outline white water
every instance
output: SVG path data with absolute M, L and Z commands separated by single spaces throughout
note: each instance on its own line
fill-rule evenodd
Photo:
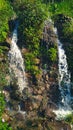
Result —
M 20 51 L 16 43 L 17 43 L 17 29 L 18 25 L 16 22 L 16 26 L 13 32 L 11 44 L 11 48 L 8 54 L 10 65 L 9 67 L 10 71 L 11 80 L 13 81 L 16 80 L 17 82 L 18 88 L 20 91 L 21 93 L 22 91 L 26 86 L 25 75 L 24 66 L 24 62 Z
M 72 111 L 70 104 L 71 99 L 70 86 L 70 76 L 71 78 L 70 73 L 68 70 L 68 66 L 65 52 L 63 48 L 63 46 L 59 39 L 57 39 L 58 47 L 58 54 L 59 60 L 58 64 L 59 68 L 59 87 L 61 95 L 61 102 L 59 104 L 59 109 L 53 112 L 55 112 L 57 116 L 57 119 L 59 119 L 63 118 L 67 115 L 71 113 Z M 54 31 L 57 36 L 58 36 L 57 31 L 56 27 L 55 29 L 54 27 Z

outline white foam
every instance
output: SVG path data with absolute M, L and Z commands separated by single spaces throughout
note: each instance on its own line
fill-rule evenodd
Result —
M 66 110 L 62 108 L 59 108 L 59 110 L 53 110 L 53 112 L 57 115 L 56 119 L 59 120 L 66 118 L 66 116 L 72 113 L 73 111 L 71 110 Z

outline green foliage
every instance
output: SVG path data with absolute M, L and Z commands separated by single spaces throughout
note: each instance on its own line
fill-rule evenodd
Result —
M 50 15 L 54 16 L 58 14 L 63 14 L 67 16 L 73 17 L 73 6 L 72 2 L 73 4 L 73 0 L 68 1 L 70 0 L 59 0 L 61 1 L 56 0 L 52 3 L 53 2 L 50 3 L 49 1 L 48 8 L 50 12 Z
M 0 121 L 0 130 L 12 130 L 12 128 L 7 125 L 9 124 L 5 123 L 2 123 L 4 122 Z
M 13 14 L 13 10 L 10 4 L 7 0 L 0 0 L 0 42 L 1 42 L 5 41 L 7 34 L 9 30 L 8 21 L 12 16 Z
M 35 58 L 33 53 L 27 53 L 25 56 L 25 61 L 26 69 L 27 71 L 32 73 L 32 74 L 36 75 L 40 73 L 40 71 L 38 67 L 35 63 L 35 60 L 34 60 L 36 57 Z
M 35 56 L 39 55 L 39 41 L 38 34 L 36 37 L 36 34 L 37 30 L 35 33 L 35 29 L 32 27 L 28 27 L 30 28 L 25 28 L 25 30 L 24 35 L 26 40 L 27 46 L 28 47 L 31 52 L 32 50 L 32 52 Z M 40 33 L 39 34 L 40 36 Z
M 54 48 L 50 48 L 48 51 L 48 55 L 49 59 L 51 62 L 55 62 L 57 59 L 57 50 Z

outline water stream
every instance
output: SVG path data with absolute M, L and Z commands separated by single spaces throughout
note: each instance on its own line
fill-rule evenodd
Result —
M 57 37 L 58 49 L 58 54 L 59 62 L 58 60 L 59 74 L 59 87 L 61 95 L 61 100 L 58 105 L 59 105 L 59 109 L 53 112 L 57 113 L 56 114 L 58 119 L 59 118 L 60 119 L 65 117 L 66 115 L 71 113 L 72 111 L 71 105 L 70 104 L 71 100 L 72 96 L 71 98 L 70 87 L 71 87 L 70 83 L 71 81 L 70 80 L 71 76 L 70 73 L 68 69 L 68 65 L 66 56 L 65 52 L 63 48 L 63 46 L 59 39 Z M 54 31 L 57 36 L 58 36 L 57 29 L 55 28 L 54 27 Z
M 21 52 L 18 47 L 16 43 L 17 43 L 17 30 L 18 24 L 17 22 L 15 28 L 13 32 L 11 44 L 11 48 L 8 54 L 9 60 L 10 67 L 9 65 L 10 73 L 11 81 L 15 82 L 13 81 L 16 80 L 17 82 L 18 88 L 20 91 L 21 93 L 22 91 L 26 86 L 26 82 L 25 79 L 26 81 L 25 77 L 24 62 L 22 57 Z

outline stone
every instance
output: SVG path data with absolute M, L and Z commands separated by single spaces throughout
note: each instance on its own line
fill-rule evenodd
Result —
M 45 76 L 46 80 L 47 82 L 48 80 L 48 75 Z
M 42 94 L 42 92 L 40 88 L 38 91 L 38 94 Z
M 32 110 L 34 111 L 30 111 L 28 115 L 27 115 L 30 119 L 31 117 L 34 118 L 38 115 L 37 114 L 36 110 Z
M 29 73 L 25 73 L 24 76 L 28 78 L 31 78 L 31 75 Z
M 12 37 L 7 37 L 6 40 L 7 43 L 10 44 L 11 44 L 12 39 L 10 38 Z
M 42 86 L 40 87 L 41 91 L 44 91 L 45 89 L 46 88 Z
M 22 52 L 23 54 L 27 54 L 29 52 L 28 49 L 24 48 L 22 48 Z
M 38 109 L 39 105 L 38 103 L 33 103 L 33 109 Z
M 34 98 L 35 99 L 39 101 L 42 101 L 43 97 L 44 96 L 38 95 L 37 96 L 33 96 Z
M 50 86 L 47 82 L 45 85 L 46 90 L 47 89 L 51 88 L 50 87 Z

